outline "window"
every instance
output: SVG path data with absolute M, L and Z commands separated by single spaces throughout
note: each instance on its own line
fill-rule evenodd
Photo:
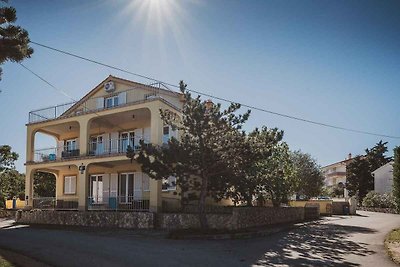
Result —
M 103 136 L 101 135 L 97 136 L 92 136 L 90 139 L 90 150 L 91 154 L 97 155 L 104 154 L 104 151 Z
M 176 190 L 176 177 L 172 176 L 169 176 L 168 179 L 163 179 L 162 188 L 163 191 L 172 191 Z
M 64 194 L 76 194 L 76 176 L 65 176 L 64 179 Z
M 126 152 L 129 145 L 132 148 L 136 147 L 135 146 L 135 135 L 134 131 L 129 131 L 131 132 L 126 132 L 120 133 L 120 152 Z
M 65 151 L 72 151 L 76 150 L 77 147 L 76 143 L 76 139 L 72 139 L 68 140 L 65 140 Z
M 110 108 L 116 106 L 118 106 L 118 96 L 111 96 L 113 97 L 109 97 L 105 99 L 105 106 L 106 108 Z

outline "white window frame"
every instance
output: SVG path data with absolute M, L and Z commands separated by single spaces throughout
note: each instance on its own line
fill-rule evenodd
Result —
M 111 97 L 104 98 L 104 107 L 106 108 L 110 108 L 115 107 L 119 105 L 119 100 L 118 95 L 113 95 L 115 96 L 109 96 Z M 111 100 L 112 104 L 113 105 L 109 106 L 107 104 L 108 100 Z
M 72 151 L 77 149 L 77 138 L 73 138 L 75 139 L 68 139 L 64 140 L 64 145 L 65 149 L 63 150 L 68 151 Z
M 162 189 L 163 192 L 176 191 L 177 187 L 176 184 L 176 180 L 177 180 L 175 176 L 170 176 L 166 179 L 163 179 L 162 183 L 165 184 L 163 183 L 168 183 L 168 185 L 166 189 Z M 171 185 L 171 179 L 174 179 L 175 181 L 175 185 Z
M 67 175 L 69 176 L 64 176 L 64 195 L 75 195 L 76 193 L 77 177 L 74 175 Z M 71 186 L 74 185 L 74 187 Z M 74 190 L 71 189 L 73 188 Z M 67 182 L 68 180 L 68 184 Z

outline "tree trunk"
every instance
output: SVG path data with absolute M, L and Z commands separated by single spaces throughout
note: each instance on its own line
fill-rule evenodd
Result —
M 201 192 L 200 191 L 199 206 L 199 218 L 200 224 L 202 229 L 206 229 L 208 228 L 208 224 L 206 214 L 205 208 L 207 193 L 208 182 L 208 178 L 206 177 L 202 177 Z

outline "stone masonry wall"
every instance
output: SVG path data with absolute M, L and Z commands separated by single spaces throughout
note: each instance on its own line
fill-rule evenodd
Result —
M 10 210 L 0 209 L 0 218 L 15 217 L 15 213 L 16 211 L 14 210 Z
M 232 229 L 240 229 L 254 227 L 284 223 L 299 222 L 304 220 L 304 208 L 300 207 L 287 207 L 283 208 L 263 207 L 238 207 L 233 210 L 233 222 Z
M 100 227 L 120 228 L 131 229 L 147 229 L 154 228 L 154 214 L 147 212 L 123 212 L 101 211 L 80 212 L 78 211 L 52 211 L 33 210 L 29 211 L 17 211 L 16 218 L 16 223 L 39 224 L 49 224 L 60 225 L 77 226 Z
M 304 208 L 300 207 L 275 208 L 269 207 L 236 207 L 232 209 L 231 214 L 208 214 L 207 216 L 209 227 L 215 229 L 227 229 L 231 230 L 240 229 L 270 225 L 282 223 L 299 222 L 304 220 Z M 191 214 L 185 213 L 163 213 L 157 215 L 157 219 L 158 227 L 165 229 L 184 229 L 199 228 L 200 226 L 198 214 L 192 213 Z

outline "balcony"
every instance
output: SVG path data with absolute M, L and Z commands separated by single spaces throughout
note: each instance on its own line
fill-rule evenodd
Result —
M 163 92 L 158 88 L 154 87 L 154 91 L 140 96 L 137 92 L 137 88 L 133 88 L 125 91 L 120 92 L 116 95 L 106 98 L 102 97 L 90 98 L 82 102 L 72 102 L 36 110 L 29 112 L 29 124 L 48 121 L 61 118 L 65 118 L 110 109 L 116 108 L 128 105 L 144 103 L 160 99 L 179 110 L 175 105 L 167 101 L 163 97 Z
M 80 156 L 80 151 L 78 147 L 78 145 L 74 146 L 76 147 L 64 146 L 57 146 L 49 148 L 39 149 L 34 151 L 34 162 L 49 162 L 63 160 L 76 158 Z
M 48 162 L 52 162 L 64 160 L 72 160 L 84 156 L 122 155 L 126 154 L 129 145 L 136 151 L 140 150 L 140 141 L 144 141 L 145 145 L 146 144 L 150 143 L 150 135 L 145 136 L 137 136 L 129 139 L 125 138 L 111 139 L 106 139 L 99 141 L 93 141 L 88 143 L 88 153 L 85 155 L 80 155 L 80 150 L 77 144 L 73 147 L 69 146 L 57 146 L 49 148 L 34 150 L 34 163 Z
M 150 136 L 138 136 L 128 139 L 126 138 L 110 139 L 102 141 L 89 142 L 88 156 L 95 156 L 115 154 L 126 154 L 129 145 L 135 151 L 140 150 L 140 141 L 144 141 L 145 145 L 146 144 L 150 143 Z

